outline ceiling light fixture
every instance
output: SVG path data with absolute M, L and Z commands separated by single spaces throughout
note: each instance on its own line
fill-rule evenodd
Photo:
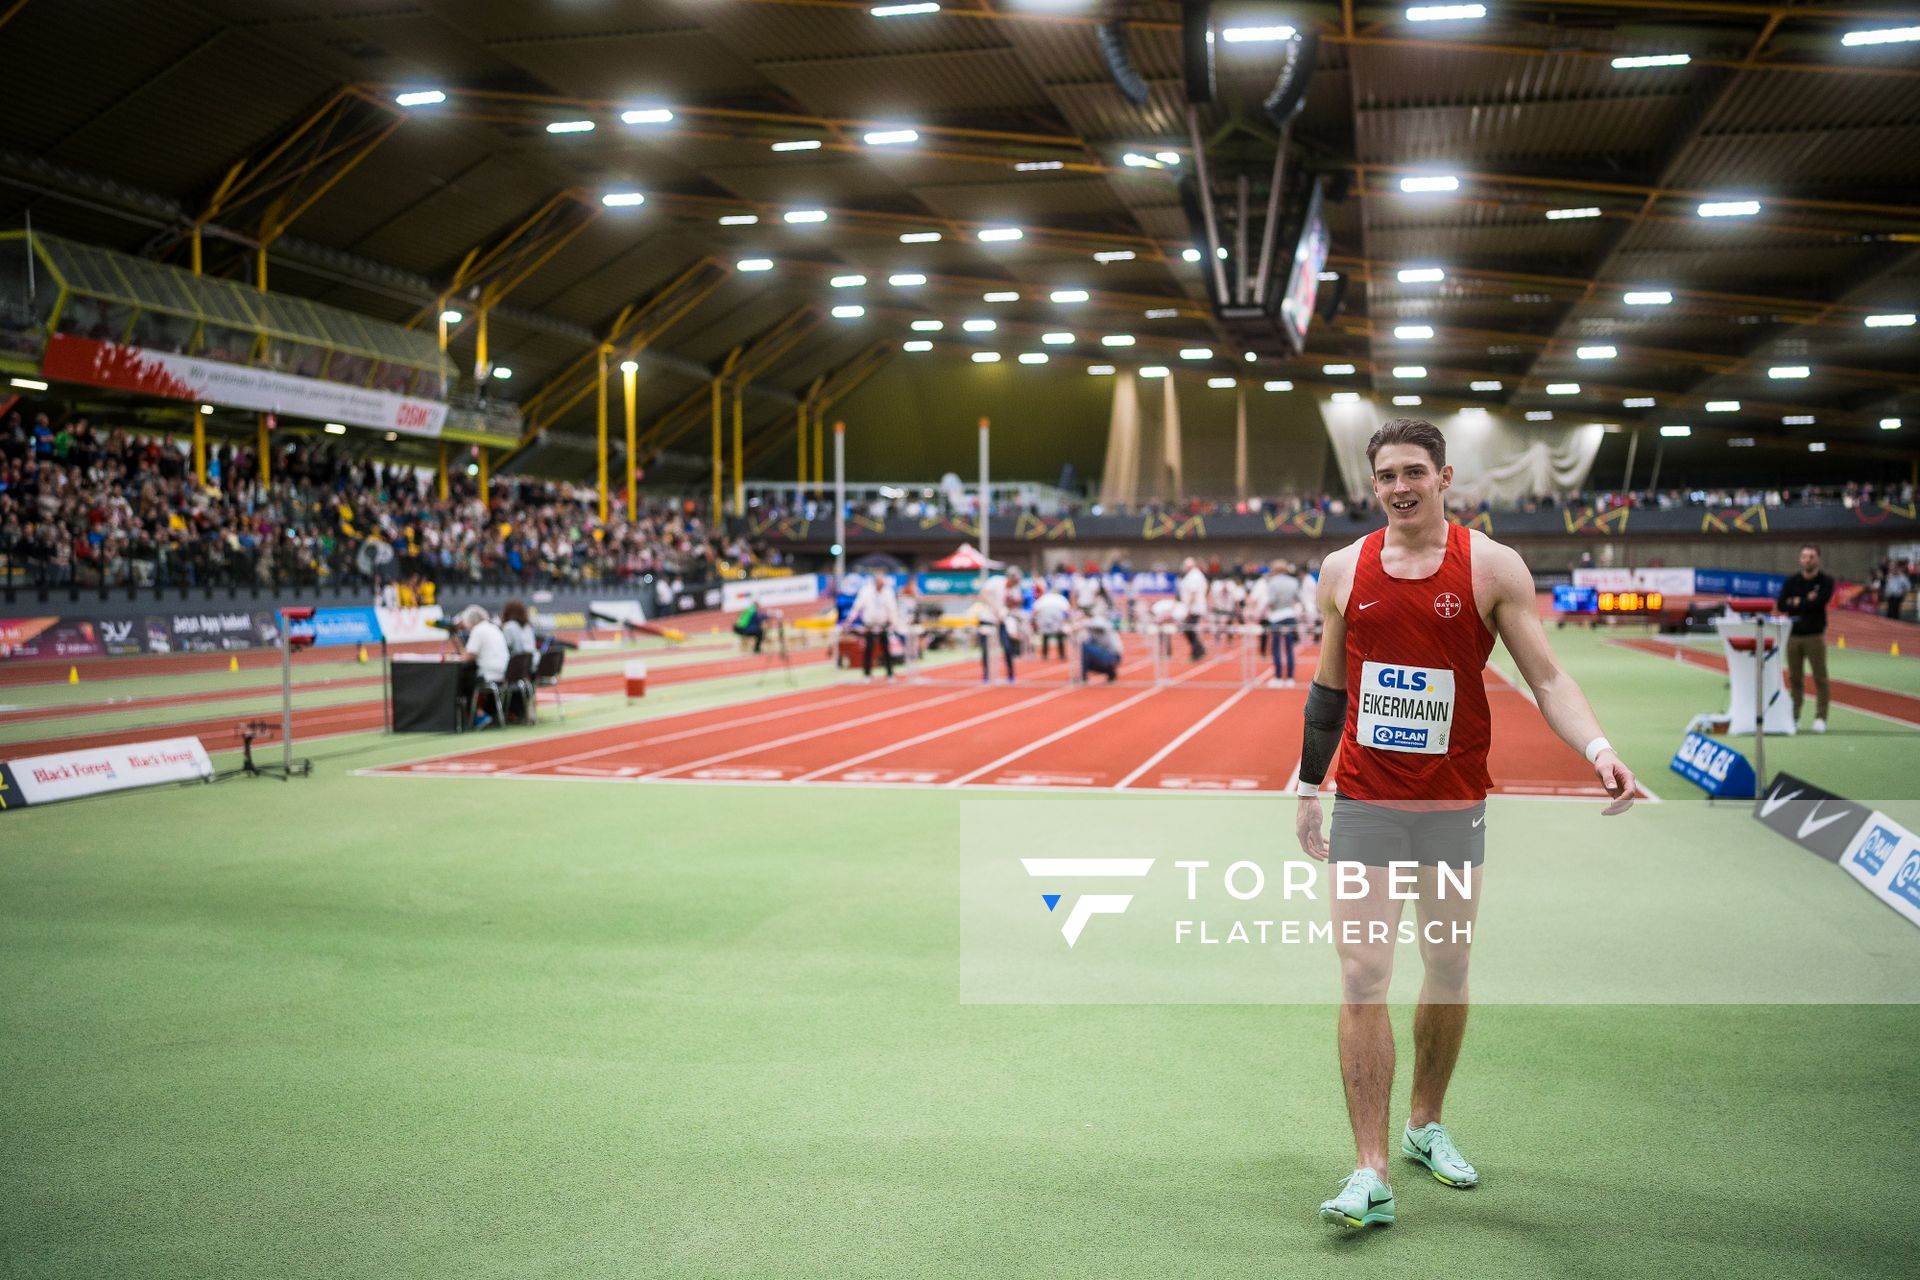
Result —
M 1075 335 L 1069 332 L 1050 332 L 1042 335 L 1041 340 L 1045 345 L 1071 345 L 1075 339 Z
M 863 135 L 863 140 L 867 145 L 874 146 L 903 145 L 915 142 L 920 138 L 917 131 L 912 129 L 894 129 L 869 132 Z
M 545 132 L 555 135 L 593 132 L 596 126 L 592 120 L 552 121 L 545 126 Z
M 1444 193 L 1458 190 L 1460 184 L 1457 176 L 1445 175 L 1432 175 L 1428 176 L 1412 176 L 1401 178 L 1400 188 L 1403 193 L 1417 194 L 1422 193 Z
M 1920 41 L 1920 26 L 1858 31 L 1843 34 L 1841 42 L 1844 46 L 1854 47 L 1906 42 Z
M 1154 158 L 1133 152 L 1125 152 L 1122 157 L 1123 166 L 1159 170 L 1165 167 L 1162 162 Z
M 660 124 L 670 123 L 674 118 L 674 113 L 669 109 L 659 108 L 629 110 L 620 114 L 621 122 L 631 125 Z
M 911 322 L 911 327 L 914 331 L 925 332 L 938 332 L 944 330 L 944 322 L 936 319 L 919 319 Z
M 1773 366 L 1768 369 L 1768 378 L 1775 380 L 1796 380 L 1810 377 L 1810 366 Z
M 1065 289 L 1053 291 L 1049 296 L 1052 302 L 1064 304 L 1073 303 L 1082 303 L 1088 301 L 1090 296 L 1088 291 L 1080 289 Z
M 1149 379 L 1169 377 L 1170 370 L 1164 366 L 1144 366 L 1139 371 L 1139 376 Z
M 1486 380 L 1470 382 L 1470 389 L 1479 392 L 1498 392 L 1503 389 L 1503 385 L 1500 381 Z
M 1001 353 L 981 351 L 972 353 L 971 358 L 974 363 L 992 363 L 1001 361 Z
M 1547 220 L 1564 220 L 1597 218 L 1602 216 L 1602 210 L 1596 207 L 1577 207 L 1546 210 L 1544 215 Z
M 323 424 L 323 429 L 327 434 L 334 435 L 343 435 L 347 434 L 347 428 L 344 424 L 333 422 Z
M 1019 363 L 1030 365 L 1040 365 L 1048 363 L 1049 357 L 1046 353 L 1034 352 L 1029 352 L 1018 355 Z
M 718 220 L 719 225 L 727 226 L 750 225 L 757 225 L 759 221 L 758 216 L 753 214 L 722 215 Z
M 1448 21 L 1485 18 L 1487 11 L 1485 6 L 1477 3 L 1419 6 L 1408 7 L 1405 14 L 1408 22 Z
M 888 283 L 896 287 L 915 287 L 925 285 L 928 277 L 920 273 L 896 273 L 889 276 Z
M 1356 366 L 1349 363 L 1333 363 L 1323 365 L 1322 373 L 1329 376 L 1337 376 L 1350 375 L 1356 373 Z
M 1524 416 L 1529 421 L 1547 421 L 1552 420 L 1554 415 L 1551 411 L 1539 410 L 1527 411 Z
M 1208 380 L 1207 386 L 1212 389 L 1231 389 L 1237 386 L 1236 380 L 1231 377 L 1213 377 Z
M 1112 365 L 1093 365 L 1088 367 L 1087 373 L 1092 376 L 1109 376 L 1115 374 L 1117 368 Z
M 1424 366 L 1412 365 L 1394 367 L 1392 371 L 1394 377 L 1402 379 L 1417 379 L 1427 377 L 1427 370 Z
M 1250 27 L 1228 27 L 1221 30 L 1221 38 L 1228 44 L 1277 42 L 1292 40 L 1297 32 L 1294 27 L 1283 25 Z
M 1017 291 L 997 291 L 983 294 L 983 301 L 990 303 L 997 303 L 1018 302 L 1020 296 Z
M 760 258 L 740 259 L 736 264 L 736 269 L 742 272 L 762 272 L 771 270 L 774 264 L 770 259 Z
M 812 209 L 788 211 L 783 215 L 784 221 L 790 224 L 812 224 L 823 223 L 829 219 L 826 210 Z
M 791 152 L 808 151 L 818 149 L 823 145 L 821 140 L 792 140 L 773 143 L 770 148 L 773 152 Z
M 834 318 L 843 319 L 860 318 L 866 314 L 864 306 L 855 304 L 834 306 L 831 313 Z
M 422 90 L 399 93 L 394 99 L 395 103 L 402 107 L 410 108 L 442 104 L 448 99 L 446 93 L 439 90 Z
M 978 240 L 985 243 L 995 243 L 1017 241 L 1023 238 L 1023 233 L 1019 228 L 1005 227 L 980 229 L 977 234 Z
M 1609 345 L 1580 346 L 1576 351 L 1577 358 L 1584 360 L 1610 360 L 1616 358 L 1618 353 L 1616 347 Z
M 616 208 L 642 206 L 645 202 L 645 196 L 638 192 L 624 191 L 626 192 L 610 192 L 603 195 L 602 200 L 603 206 Z
M 1751 200 L 1701 203 L 1697 209 L 1697 215 L 1702 218 L 1754 216 L 1759 213 L 1761 207 L 1759 202 Z
M 1402 283 L 1436 283 L 1445 279 L 1445 273 L 1443 269 L 1435 267 L 1401 269 L 1397 273 L 1397 279 Z
M 1738 412 L 1741 407 L 1741 402 L 1737 400 L 1726 400 L 1722 401 L 1709 401 L 1704 406 L 1706 411 L 1718 413 L 1727 412 Z
M 1632 306 L 1663 306 L 1672 304 L 1673 296 L 1671 292 L 1663 290 L 1651 290 L 1647 291 L 1630 291 L 1623 294 L 1623 303 Z
M 938 232 L 912 232 L 900 234 L 899 243 L 932 243 L 941 241 L 942 235 Z
M 991 332 L 997 330 L 997 322 L 991 319 L 983 319 L 977 318 L 963 321 L 963 330 L 969 332 Z
M 1064 168 L 1064 161 L 1031 161 L 1015 163 L 1012 167 L 1017 172 L 1031 172 L 1057 170 Z
M 1889 417 L 1880 419 L 1878 425 L 1881 430 L 1896 430 L 1902 427 L 1903 419 L 1895 417 Z
M 1270 392 L 1279 392 L 1292 391 L 1294 384 L 1289 380 L 1270 380 L 1263 383 L 1263 388 Z
M 1864 318 L 1864 326 L 1872 328 L 1895 327 L 1913 327 L 1916 322 L 1916 315 L 1912 313 L 1870 315 Z
M 1402 407 L 1417 406 L 1422 404 L 1422 397 L 1415 395 L 1395 395 L 1393 399 L 1393 404 Z
M 18 389 L 34 391 L 45 391 L 49 389 L 49 384 L 45 381 L 35 379 L 19 377 L 13 377 L 9 379 L 10 385 Z
M 451 308 L 440 313 L 440 321 L 447 324 L 456 325 L 463 321 L 464 317 L 463 312 Z
M 1160 319 L 1177 318 L 1179 314 L 1178 308 L 1155 308 L 1144 311 L 1144 317 L 1150 319 Z
M 1211 359 L 1214 354 L 1212 348 L 1198 347 L 1180 349 L 1179 357 L 1184 360 L 1204 360 Z
M 868 283 L 867 276 L 860 274 L 851 274 L 832 277 L 829 282 L 832 288 L 847 288 L 863 286 Z
M 1657 402 L 1655 397 L 1632 397 L 1623 400 L 1623 407 L 1632 408 L 1648 408 L 1655 407 Z
M 885 5 L 870 8 L 870 15 L 881 18 L 939 13 L 942 5 L 931 0 L 920 0 L 920 2 Z
M 1691 429 L 1689 425 L 1681 424 L 1671 424 L 1661 426 L 1659 435 L 1669 438 L 1683 438 L 1691 435 Z
M 1330 398 L 1333 403 L 1357 403 L 1360 399 L 1359 393 L 1351 391 L 1334 392 Z
M 1689 64 L 1691 60 L 1690 54 L 1672 54 L 1625 56 L 1617 57 L 1611 60 L 1612 67 L 1616 69 L 1633 69 L 1659 67 L 1682 66 Z
M 1576 383 L 1556 383 L 1545 386 L 1546 395 L 1575 395 L 1580 393 L 1580 385 Z
M 1433 338 L 1435 330 L 1429 325 L 1416 324 L 1397 326 L 1394 330 L 1394 336 L 1398 339 L 1411 341 L 1416 340 L 1425 340 Z
M 1120 334 L 1112 334 L 1101 337 L 1102 346 L 1115 347 L 1129 347 L 1135 344 L 1135 339 L 1132 335 Z
M 1816 415 L 1790 415 L 1782 417 L 1781 421 L 1783 425 L 1795 426 L 1802 425 L 1814 425 L 1816 421 Z
M 1126 250 L 1119 251 L 1108 251 L 1098 252 L 1093 255 L 1094 260 L 1102 264 L 1134 260 L 1137 256 L 1134 251 Z
M 1187 248 L 1182 251 L 1181 257 L 1184 262 L 1193 263 L 1200 261 L 1202 256 L 1201 252 L 1196 248 Z
M 925 340 L 911 340 L 904 343 L 902 347 L 903 351 L 917 353 L 931 351 L 933 347 L 933 342 Z
M 1809 452 L 1825 452 L 1827 449 L 1827 444 L 1822 441 L 1814 441 L 1808 443 L 1807 447 Z

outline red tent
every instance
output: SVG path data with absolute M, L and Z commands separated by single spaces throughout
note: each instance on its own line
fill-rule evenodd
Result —
M 963 543 L 954 553 L 943 559 L 933 562 L 930 567 L 935 570 L 961 571 L 999 568 L 1004 567 L 1001 563 L 986 560 L 975 546 Z

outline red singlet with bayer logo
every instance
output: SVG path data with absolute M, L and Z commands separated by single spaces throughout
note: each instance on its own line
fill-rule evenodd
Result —
M 1363 539 L 1345 612 L 1348 703 L 1346 727 L 1334 778 L 1339 794 L 1374 804 L 1425 800 L 1451 808 L 1479 803 L 1491 787 L 1487 762 L 1492 730 L 1482 671 L 1495 641 L 1475 607 L 1469 530 L 1449 522 L 1445 555 L 1435 574 L 1419 579 L 1394 578 L 1385 573 L 1381 559 L 1384 529 Z

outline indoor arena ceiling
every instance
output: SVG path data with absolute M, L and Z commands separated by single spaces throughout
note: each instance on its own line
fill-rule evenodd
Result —
M 1920 419 L 1920 42 L 1868 33 L 1914 28 L 1912 6 L 1488 0 L 1486 15 L 1415 21 L 1406 7 L 1217 3 L 1215 27 L 1317 29 L 1317 71 L 1291 135 L 1293 172 L 1331 178 L 1332 271 L 1346 278 L 1343 310 L 1313 330 L 1305 358 L 1244 365 L 1212 321 L 1174 181 L 1189 153 L 1178 4 L 947 0 L 939 11 L 897 13 L 830 0 L 0 0 L 0 39 L 13 108 L 0 128 L 0 220 L 186 263 L 191 224 L 203 222 L 206 270 L 251 277 L 256 244 L 267 243 L 269 286 L 399 321 L 433 324 L 442 295 L 462 314 L 450 350 L 471 366 L 477 302 L 491 303 L 491 359 L 512 369 L 511 393 L 527 399 L 703 258 L 716 283 L 652 338 L 641 409 L 655 418 L 698 393 L 735 347 L 789 321 L 751 374 L 758 420 L 784 421 L 815 378 L 915 339 L 1051 354 L 1059 377 L 1116 354 L 1103 335 L 1134 335 L 1131 357 L 1316 390 L 1348 388 L 1618 422 L 1702 421 L 1744 432 L 1883 444 L 1882 419 Z M 1218 43 L 1220 94 L 1200 119 L 1209 150 L 1272 145 L 1258 102 L 1277 74 L 1275 42 Z M 1094 24 L 1121 15 L 1149 99 L 1136 108 L 1114 87 Z M 564 414 L 566 433 L 587 429 L 586 401 Z

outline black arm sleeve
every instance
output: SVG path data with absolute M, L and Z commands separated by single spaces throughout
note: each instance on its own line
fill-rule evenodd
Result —
M 1344 728 L 1348 696 L 1346 690 L 1334 690 L 1316 682 L 1310 683 L 1306 704 L 1303 751 L 1299 772 L 1301 781 L 1315 785 L 1324 781 Z

